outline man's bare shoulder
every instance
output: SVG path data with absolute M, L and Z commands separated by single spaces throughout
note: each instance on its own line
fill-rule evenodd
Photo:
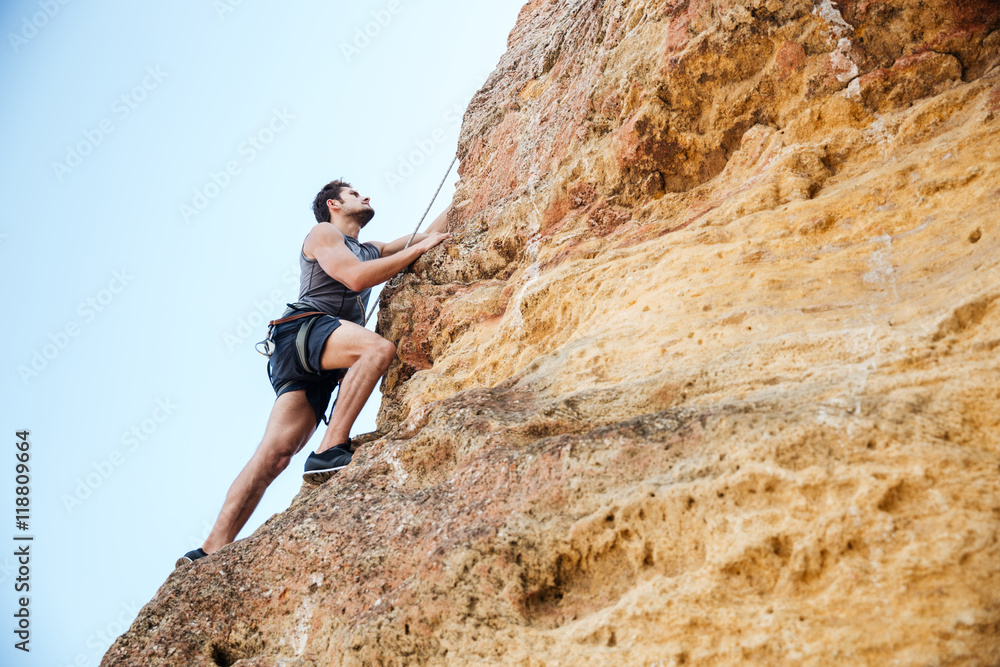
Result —
M 318 223 L 312 228 L 307 236 L 307 239 L 312 238 L 323 241 L 332 240 L 342 241 L 344 237 L 343 233 L 333 224 L 325 223 Z
M 311 259 L 315 257 L 315 250 L 322 247 L 344 242 L 344 235 L 334 224 L 318 223 L 310 230 L 305 239 L 303 245 L 303 251 L 306 256 Z

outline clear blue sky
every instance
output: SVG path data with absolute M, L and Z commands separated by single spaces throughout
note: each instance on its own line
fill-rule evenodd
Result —
M 276 3 L 259 0 L 184 0 L 156 4 L 105 0 L 40 0 L 2 3 L 2 199 L 4 214 L 0 224 L 0 294 L 3 309 L 2 426 L 8 445 L 0 469 L 7 522 L 0 532 L 0 590 L 2 665 L 93 666 L 165 580 L 179 555 L 200 544 L 221 505 L 227 488 L 257 446 L 274 398 L 263 358 L 252 347 L 285 303 L 297 297 L 297 252 L 312 224 L 311 199 L 326 181 L 343 176 L 371 199 L 377 215 L 361 237 L 388 241 L 411 232 L 454 154 L 463 109 L 503 54 L 522 0 L 471 3 L 454 0 Z M 32 535 L 30 568 L 31 653 L 15 651 L 15 535 Z M 30 429 L 30 530 L 15 529 L 15 431 Z M 299 487 L 308 446 L 270 489 L 242 537 L 286 506 Z M 356 434 L 374 429 L 375 395 L 354 429 Z M 458 176 L 453 172 L 428 221 L 448 204 Z

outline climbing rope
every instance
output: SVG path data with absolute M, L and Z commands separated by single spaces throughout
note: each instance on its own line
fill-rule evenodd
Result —
M 403 250 L 407 249 L 412 242 L 420 228 L 444 185 L 447 178 L 459 157 L 456 155 L 438 187 L 431 201 L 417 225 Z M 363 321 L 362 326 L 366 326 L 367 322 L 373 313 L 378 301 L 374 301 L 371 306 Z

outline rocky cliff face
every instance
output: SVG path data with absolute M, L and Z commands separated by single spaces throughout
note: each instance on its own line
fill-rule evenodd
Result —
M 378 327 L 401 352 L 385 381 L 379 431 L 358 450 L 353 466 L 319 488 L 304 488 L 292 506 L 248 538 L 171 577 L 105 657 L 104 665 L 663 665 L 1000 665 L 1000 29 L 1000 4 L 930 0 L 533 0 L 523 9 L 506 54 L 465 115 L 453 242 L 428 254 L 385 292 Z

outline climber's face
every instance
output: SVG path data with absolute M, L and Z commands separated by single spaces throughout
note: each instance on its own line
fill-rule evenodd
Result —
M 328 200 L 328 206 L 334 206 L 331 212 L 338 209 L 341 215 L 358 223 L 362 229 L 375 215 L 374 209 L 370 206 L 370 197 L 363 197 L 355 190 L 351 188 L 346 188 L 341 190 L 340 196 L 342 201 L 332 200 Z

